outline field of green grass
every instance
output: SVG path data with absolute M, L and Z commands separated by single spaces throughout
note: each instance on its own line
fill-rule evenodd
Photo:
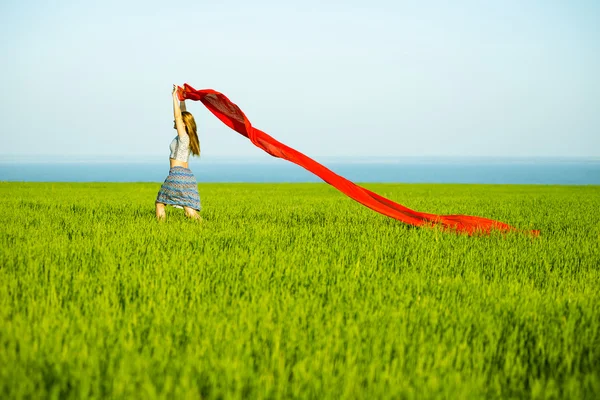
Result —
M 186 220 L 181 210 L 169 208 L 166 224 L 155 221 L 153 203 L 160 184 L 64 183 L 0 183 L 0 398 L 166 398 L 251 399 L 292 398 L 335 399 L 600 398 L 600 187 L 478 185 L 370 184 L 364 186 L 416 210 L 444 214 L 471 214 L 501 220 L 519 228 L 542 230 L 539 238 L 517 233 L 476 237 L 410 227 L 365 208 L 325 184 L 200 184 L 203 223 Z

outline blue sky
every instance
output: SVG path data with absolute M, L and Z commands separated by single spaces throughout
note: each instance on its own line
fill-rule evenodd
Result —
M 600 157 L 600 1 L 429 1 L 413 2 L 391 1 L 190 1 L 170 5 L 163 1 L 31 1 L 3 0 L 0 4 L 1 65 L 0 154 L 5 157 L 26 155 L 62 157 L 168 157 L 168 146 L 173 136 L 170 84 L 187 82 L 196 88 L 219 89 L 242 108 L 255 126 L 310 156 L 385 157 L 420 156 L 588 156 Z M 188 106 L 197 118 L 203 155 L 214 157 L 263 157 L 260 150 L 215 119 L 199 102 Z

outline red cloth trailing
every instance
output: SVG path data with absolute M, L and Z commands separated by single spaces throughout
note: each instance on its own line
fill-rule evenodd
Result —
M 408 224 L 416 226 L 432 226 L 438 224 L 446 228 L 470 234 L 479 232 L 488 233 L 494 229 L 505 231 L 516 229 L 505 223 L 481 217 L 462 215 L 437 215 L 415 211 L 355 184 L 347 179 L 335 173 L 319 163 L 300 152 L 283 144 L 264 132 L 253 127 L 248 119 L 240 108 L 221 93 L 211 89 L 197 90 L 187 84 L 178 91 L 180 100 L 189 100 L 200 101 L 218 118 L 230 128 L 250 139 L 253 144 L 262 149 L 270 155 L 290 161 L 308 170 L 351 198 L 369 208 L 382 214 Z

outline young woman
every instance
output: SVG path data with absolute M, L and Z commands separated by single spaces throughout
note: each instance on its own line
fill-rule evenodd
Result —
M 195 120 L 191 113 L 187 112 L 183 101 L 179 103 L 177 92 L 177 86 L 173 85 L 172 98 L 173 96 L 174 127 L 177 131 L 177 135 L 170 144 L 170 169 L 169 174 L 161 187 L 156 200 L 156 216 L 158 220 L 166 219 L 165 205 L 170 205 L 177 208 L 183 208 L 187 217 L 198 220 L 202 219 L 198 213 L 201 208 L 200 199 L 196 180 L 188 165 L 190 153 L 200 156 L 200 147 Z

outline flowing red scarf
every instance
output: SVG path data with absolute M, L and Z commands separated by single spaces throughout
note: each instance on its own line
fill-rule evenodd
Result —
M 185 83 L 183 88 L 179 88 L 178 94 L 181 101 L 187 99 L 201 102 L 218 118 L 230 128 L 250 139 L 252 143 L 272 156 L 290 161 L 306 169 L 354 200 L 375 211 L 410 225 L 419 226 L 431 226 L 438 224 L 446 228 L 470 234 L 478 232 L 488 233 L 493 229 L 504 231 L 515 230 L 511 226 L 502 222 L 480 217 L 463 215 L 438 215 L 414 211 L 353 183 L 300 152 L 283 144 L 261 130 L 254 128 L 240 108 L 221 93 L 211 89 L 197 90 Z

